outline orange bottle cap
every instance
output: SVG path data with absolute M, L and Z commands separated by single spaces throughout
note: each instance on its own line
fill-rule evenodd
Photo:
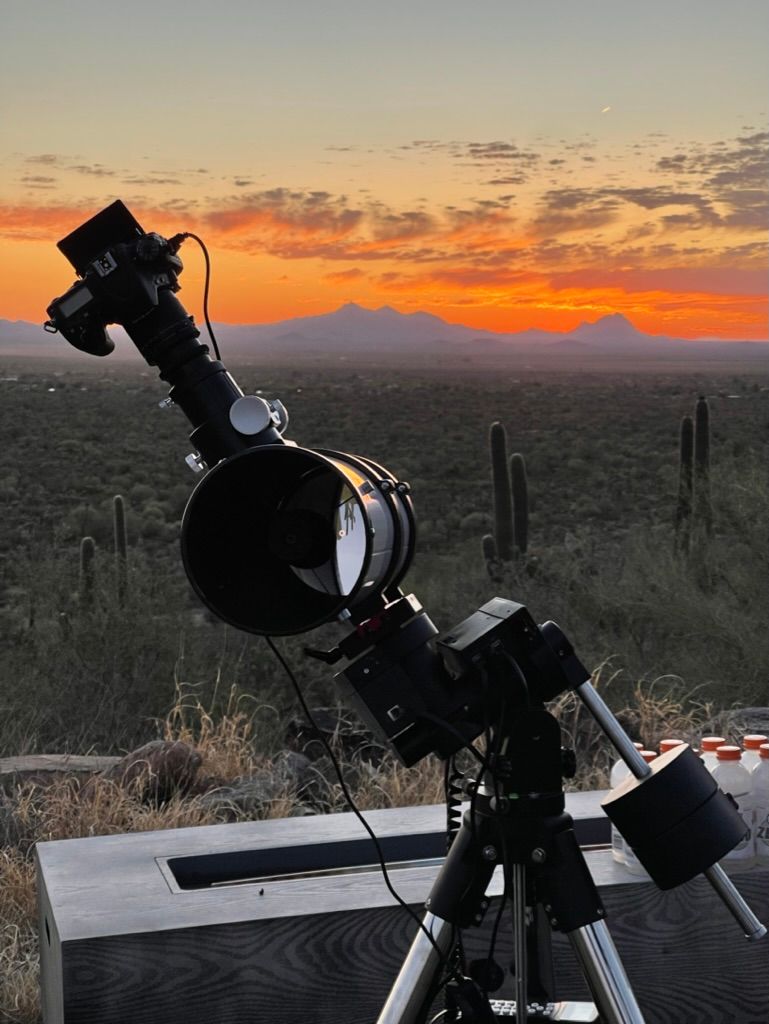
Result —
M 763 743 L 759 748 L 759 754 L 761 758 L 765 759 L 769 759 L 769 743 Z
M 723 760 L 724 761 L 732 760 L 737 761 L 741 760 L 742 752 L 738 746 L 730 745 L 722 745 L 717 748 L 716 754 L 719 761 Z
M 726 743 L 725 737 L 708 736 L 701 739 L 701 751 L 715 751 L 720 746 Z
M 680 745 L 684 745 L 685 741 L 678 739 L 665 739 L 660 741 L 660 753 L 664 753 Z
M 654 760 L 659 755 L 654 751 L 641 749 L 639 752 L 646 762 L 648 763 Z
M 769 737 L 761 734 L 750 734 L 743 737 L 743 748 L 752 750 L 759 749 L 762 744 L 769 741 Z

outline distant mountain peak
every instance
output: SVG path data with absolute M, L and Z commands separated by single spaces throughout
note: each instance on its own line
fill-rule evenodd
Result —
M 593 322 L 583 322 L 574 330 L 568 333 L 567 338 L 596 342 L 621 342 L 638 341 L 648 337 L 640 331 L 622 313 L 613 313 L 604 316 Z
M 618 313 L 607 314 L 594 321 L 583 321 L 575 330 L 590 329 L 594 329 L 600 326 L 616 328 L 621 327 L 630 328 L 637 330 L 629 319 L 622 314 Z M 574 333 L 573 331 L 568 333 Z

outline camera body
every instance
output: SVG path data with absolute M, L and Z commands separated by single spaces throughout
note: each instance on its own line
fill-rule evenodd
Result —
M 106 329 L 107 324 L 120 323 L 131 333 L 130 325 L 139 321 L 159 306 L 161 290 L 178 291 L 178 275 L 184 267 L 176 252 L 179 244 L 154 233 L 146 234 L 121 201 L 117 201 L 57 244 L 59 248 L 75 268 L 80 278 L 64 295 L 53 300 L 47 310 L 49 319 L 44 327 L 51 332 L 59 332 L 77 349 L 100 357 L 113 352 L 114 344 Z

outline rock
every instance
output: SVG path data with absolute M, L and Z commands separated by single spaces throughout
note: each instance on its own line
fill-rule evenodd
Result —
M 312 762 L 310 774 L 302 792 L 302 798 L 320 811 L 327 811 L 338 805 L 340 785 L 339 778 L 330 758 L 326 755 Z M 350 763 L 339 762 L 343 780 L 349 791 L 354 792 L 360 784 L 362 769 L 373 770 L 367 762 Z
M 380 763 L 385 753 L 385 748 L 373 740 L 371 734 L 364 730 L 342 710 L 337 708 L 313 708 L 311 711 L 313 723 L 297 718 L 290 721 L 287 728 L 286 741 L 291 750 L 302 752 L 313 762 L 328 755 L 322 739 L 331 746 L 337 756 L 341 756 L 345 760 L 360 759 L 376 765 Z
M 313 784 L 318 778 L 318 771 L 307 756 L 297 751 L 283 751 L 274 757 L 270 765 L 230 783 L 217 785 L 201 795 L 200 801 L 203 806 L 232 820 L 243 817 L 258 817 L 276 800 L 299 799 L 301 795 L 309 794 Z M 313 809 L 306 805 L 299 804 L 290 812 L 290 816 L 315 813 Z
M 285 781 L 269 770 L 264 770 L 242 778 L 231 784 L 210 791 L 199 798 L 199 802 L 205 809 L 213 811 L 228 820 L 236 820 L 243 817 L 258 817 L 273 801 L 287 797 L 288 788 Z
M 0 791 L 10 792 L 17 787 L 29 783 L 40 785 L 46 785 L 65 776 L 71 776 L 85 780 L 92 775 L 110 769 L 122 760 L 118 757 L 79 756 L 64 754 L 39 754 L 4 758 L 0 758 Z
M 191 788 L 202 761 L 201 755 L 192 747 L 180 741 L 154 740 L 133 751 L 102 774 L 104 778 L 112 780 L 122 787 L 134 789 L 142 800 L 163 803 L 176 793 L 185 793 Z
M 276 776 L 284 781 L 288 787 L 301 791 L 313 775 L 312 763 L 308 755 L 292 750 L 280 752 L 273 760 L 272 769 Z

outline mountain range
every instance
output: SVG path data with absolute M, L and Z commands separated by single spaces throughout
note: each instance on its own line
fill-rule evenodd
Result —
M 214 324 L 223 351 L 231 355 L 334 354 L 338 356 L 432 354 L 479 356 L 513 354 L 623 356 L 627 357 L 744 356 L 769 359 L 769 342 L 694 340 L 644 334 L 621 314 L 606 315 L 594 322 L 584 322 L 568 333 L 531 329 L 513 333 L 498 333 L 451 323 L 426 312 L 403 314 L 386 305 L 374 310 L 349 302 L 330 313 L 291 319 L 275 323 L 246 325 Z M 63 339 L 44 332 L 41 327 L 24 321 L 13 322 L 0 319 L 0 354 L 52 355 L 62 351 Z M 120 328 L 109 328 L 119 350 L 126 356 L 132 347 Z

